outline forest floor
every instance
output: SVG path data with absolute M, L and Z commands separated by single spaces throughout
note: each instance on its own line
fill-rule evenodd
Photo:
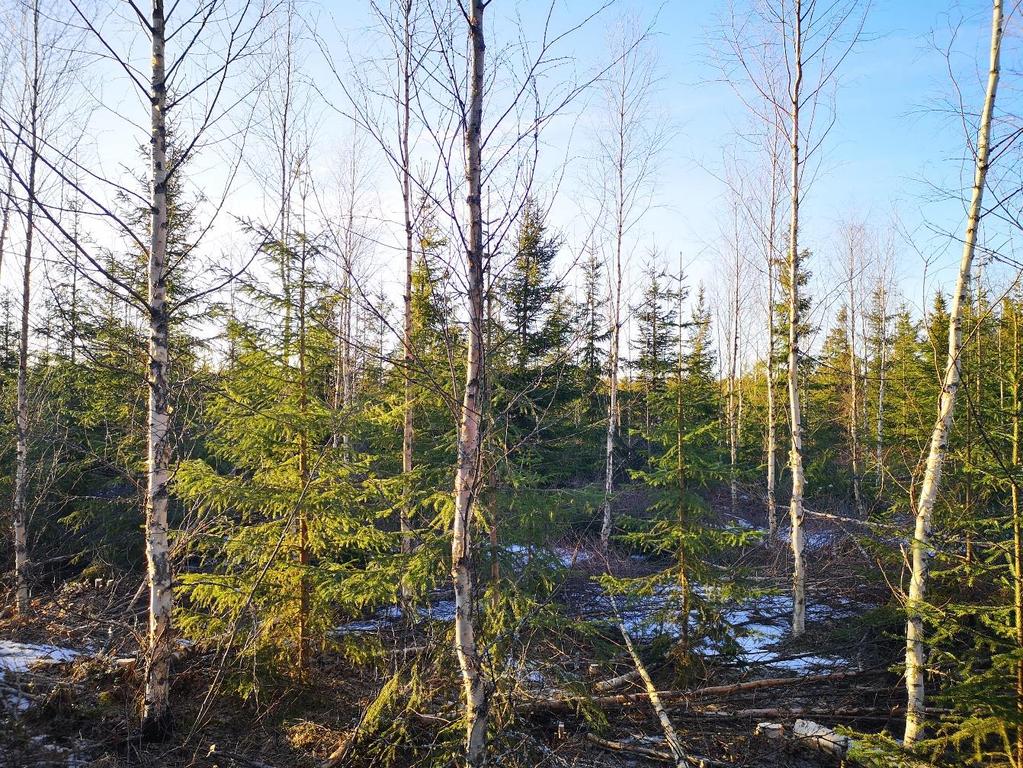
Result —
M 341 765 L 374 764 L 356 756 L 381 753 L 360 724 L 389 677 L 387 670 L 408 669 L 408 658 L 425 648 L 447 649 L 452 604 L 443 592 L 410 625 L 396 610 L 382 610 L 337 626 L 340 646 L 318 653 L 310 679 L 302 686 L 266 683 L 245 701 L 224 683 L 218 651 L 181 645 L 175 665 L 173 700 L 177 729 L 171 742 L 140 746 L 135 731 L 142 673 L 138 660 L 145 627 L 144 600 L 139 597 L 136 581 L 70 582 L 34 598 L 32 618 L 17 620 L 7 606 L 0 618 L 0 767 L 173 766 L 260 768 L 320 765 L 342 742 L 351 746 Z M 808 524 L 807 550 L 811 577 L 807 631 L 797 642 L 789 638 L 788 555 L 784 543 L 752 545 L 720 568 L 743 570 L 749 590 L 701 619 L 718 625 L 721 632 L 701 633 L 692 662 L 680 672 L 664 642 L 682 631 L 671 619 L 670 594 L 656 590 L 621 604 L 622 625 L 651 658 L 650 671 L 686 750 L 715 764 L 742 766 L 811 766 L 839 763 L 794 741 L 755 735 L 756 724 L 769 720 L 789 728 L 797 717 L 858 733 L 901 732 L 904 695 L 898 675 L 889 671 L 901 659 L 900 618 L 867 553 L 839 522 L 817 519 Z M 588 638 L 537 634 L 509 664 L 492 717 L 505 725 L 495 745 L 498 766 L 646 766 L 666 763 L 663 733 L 627 655 L 613 649 L 613 621 L 595 652 Z M 599 557 L 593 542 L 585 538 L 548 547 L 507 547 L 508 558 L 555 557 L 564 565 L 552 598 L 566 620 L 609 621 L 614 612 L 594 577 L 605 571 L 641 576 L 658 568 L 644 558 L 626 557 L 611 563 Z M 451 674 L 447 680 L 432 681 L 424 702 L 390 716 L 408 724 L 402 735 L 383 729 L 379 738 L 392 741 L 394 764 L 431 765 L 429 744 L 457 740 L 457 687 Z M 734 523 L 760 529 L 763 514 L 755 512 Z M 600 682 L 622 675 L 629 678 L 603 692 Z M 430 669 L 452 669 L 449 659 Z M 358 651 L 368 658 L 353 664 Z

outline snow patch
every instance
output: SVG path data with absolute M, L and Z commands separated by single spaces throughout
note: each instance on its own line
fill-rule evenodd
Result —
M 17 686 L 17 675 L 26 673 L 35 666 L 67 662 L 77 657 L 79 653 L 71 649 L 50 645 L 28 644 L 5 640 L 0 640 L 0 677 L 13 679 L 9 681 L 12 685 Z M 0 700 L 5 708 L 20 712 L 27 710 L 33 702 L 14 687 L 4 689 L 4 694 Z
M 340 636 L 351 634 L 372 633 L 392 627 L 403 618 L 402 609 L 396 605 L 390 605 L 377 610 L 371 619 L 349 621 L 334 628 L 333 635 Z M 455 616 L 455 604 L 453 599 L 438 599 L 427 605 L 417 606 L 415 611 L 420 621 L 452 621 Z
M 50 645 L 41 645 L 17 643 L 12 641 L 0 640 L 0 673 L 24 673 L 37 664 L 52 664 L 70 661 L 77 657 L 79 653 L 71 649 Z

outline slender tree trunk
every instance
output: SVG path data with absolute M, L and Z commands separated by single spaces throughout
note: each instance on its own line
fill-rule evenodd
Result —
M 879 492 L 884 489 L 885 471 L 883 454 L 884 446 L 884 418 L 886 375 L 888 347 L 887 298 L 882 277 L 882 283 L 879 289 L 878 324 L 878 341 L 876 353 L 878 362 L 877 408 L 875 427 L 875 461 Z
M 75 369 L 77 357 L 76 350 L 76 344 L 79 332 L 78 287 L 79 253 L 77 248 L 71 248 L 71 291 L 69 307 L 69 330 L 69 344 L 68 349 L 70 366 Z M 76 210 L 75 217 L 74 240 L 79 243 L 80 234 L 79 229 L 79 214 Z
M 611 320 L 608 368 L 609 388 L 608 420 L 606 437 L 605 488 L 600 544 L 603 551 L 607 552 L 613 528 L 612 501 L 614 489 L 614 450 L 620 424 L 618 397 L 619 382 L 618 375 L 622 318 L 622 290 L 623 248 L 626 225 L 627 207 L 626 201 L 627 187 L 626 183 L 628 112 L 628 77 L 623 73 L 623 79 L 615 85 L 614 120 L 614 153 L 615 235 L 613 257 L 612 298 L 609 309 Z
M 734 283 L 732 301 L 733 306 L 729 358 L 728 390 L 727 397 L 729 440 L 729 463 L 730 511 L 734 518 L 737 513 L 738 503 L 737 472 L 739 424 L 737 382 L 739 335 L 739 303 L 740 255 L 737 250 L 736 255 L 735 270 L 733 274 Z M 738 250 L 738 241 L 735 246 Z
M 341 287 L 337 310 L 337 346 L 335 352 L 335 370 L 333 400 L 333 407 L 336 413 L 336 420 L 331 440 L 332 447 L 336 449 L 347 445 L 343 422 L 348 416 L 349 394 L 349 377 L 350 365 L 348 345 L 351 331 L 350 322 L 350 274 L 347 263 L 343 266 L 344 274 L 341 280 Z
M 768 534 L 771 541 L 775 541 L 777 537 L 778 522 L 776 505 L 777 451 L 777 415 L 775 399 L 775 347 L 776 331 L 774 319 L 775 262 L 776 198 L 777 191 L 776 176 L 778 169 L 778 153 L 773 151 L 772 156 L 771 185 L 768 240 L 766 250 L 767 272 L 767 354 L 766 377 L 767 401 L 767 479 Z
M 925 600 L 932 515 L 938 494 L 940 479 L 960 376 L 961 310 L 971 272 L 981 214 L 982 202 L 989 160 L 990 131 L 999 77 L 1000 48 L 1003 28 L 1002 0 L 993 0 L 989 77 L 979 126 L 974 180 L 959 271 L 949 317 L 948 356 L 939 400 L 937 418 L 933 429 L 923 482 L 916 503 L 916 517 L 912 548 L 912 574 L 907 604 L 906 667 L 905 673 L 908 699 L 904 744 L 911 745 L 920 738 L 925 718 L 925 657 L 922 607 Z
M 454 645 L 461 672 L 465 699 L 466 763 L 471 768 L 483 765 L 485 758 L 488 699 L 488 689 L 482 674 L 481 658 L 477 648 L 472 618 L 473 590 L 471 526 L 472 499 L 478 490 L 478 469 L 480 454 L 481 398 L 484 312 L 483 299 L 483 230 L 481 198 L 481 149 L 485 46 L 483 21 L 484 1 L 468 0 L 468 29 L 470 56 L 469 98 L 464 140 L 466 161 L 468 237 L 467 249 L 469 318 L 466 380 L 457 445 L 457 468 L 454 489 L 454 511 L 452 545 L 452 573 L 455 597 L 455 622 Z
M 1023 654 L 1023 519 L 1021 515 L 1018 481 L 1020 459 L 1021 417 L 1020 410 L 1023 405 L 1020 399 L 1020 371 L 1019 302 L 1012 301 L 1013 340 L 1011 389 L 1012 405 L 1012 469 L 1017 476 L 1012 479 L 1011 493 L 1013 536 L 1013 573 L 1015 636 L 1017 652 Z M 1023 723 L 1023 656 L 1022 654 L 1016 663 L 1015 690 L 1017 711 Z M 1023 766 L 1023 724 L 1016 728 L 1016 766 Z
M 689 652 L 689 620 L 691 609 L 691 600 L 686 547 L 684 534 L 687 523 L 686 494 L 686 479 L 684 445 L 684 396 L 683 392 L 684 366 L 682 330 L 683 326 L 682 316 L 683 290 L 682 280 L 683 272 L 680 258 L 678 298 L 678 329 L 676 413 L 676 468 L 679 498 L 678 511 L 678 522 L 680 534 L 680 542 L 678 550 L 679 588 L 682 603 L 681 620 L 681 643 L 684 654 Z
M 288 240 L 291 210 L 291 195 L 294 175 L 289 154 L 291 147 L 291 118 L 293 70 L 293 46 L 292 31 L 293 8 L 289 7 L 289 11 L 285 43 L 286 59 L 284 65 L 285 78 L 281 106 L 279 148 L 279 188 L 280 207 L 279 220 L 280 230 L 279 237 L 283 247 Z M 284 313 L 282 335 L 282 344 L 284 364 L 291 365 L 292 323 L 292 310 L 290 265 L 287 259 L 282 258 L 280 265 L 280 277 L 284 299 Z
M 793 600 L 792 635 L 798 637 L 805 629 L 805 593 L 806 575 L 804 558 L 803 499 L 805 488 L 802 448 L 802 429 L 799 387 L 799 274 L 798 228 L 801 189 L 800 128 L 800 111 L 802 95 L 802 0 L 795 0 L 793 81 L 791 87 L 790 128 L 791 172 L 789 252 L 787 261 L 789 289 L 788 304 L 788 369 L 787 374 L 791 439 L 790 444 L 790 464 L 792 479 L 790 506 L 790 540 L 793 557 Z
M 34 206 L 38 149 L 38 122 L 40 81 L 39 40 L 39 7 L 37 1 L 32 7 L 32 24 L 33 44 L 29 110 L 31 151 L 29 161 L 26 215 L 26 235 L 23 264 L 22 300 L 17 389 L 15 489 L 12 516 L 14 539 L 16 604 L 19 615 L 26 616 L 29 611 L 29 584 L 28 580 L 29 562 L 27 531 L 28 435 L 29 408 L 27 387 L 28 371 L 28 349 L 31 273 L 35 229 Z
M 600 534 L 600 545 L 603 551 L 607 552 L 613 527 L 612 506 L 612 499 L 614 491 L 614 469 L 615 447 L 618 425 L 618 381 L 619 347 L 621 319 L 621 296 L 622 272 L 619 246 L 616 250 L 615 261 L 615 286 L 611 306 L 611 320 L 608 367 L 609 387 L 608 418 L 605 451 L 605 481 L 602 524 Z M 621 233 L 617 241 L 621 243 Z
M 489 529 L 491 602 L 492 608 L 497 609 L 500 601 L 500 579 L 499 520 L 497 504 L 497 452 L 494 447 L 497 437 L 493 406 L 493 370 L 485 366 L 483 371 L 484 383 L 484 401 L 486 405 L 487 430 L 486 443 L 486 456 L 489 467 L 485 508 L 489 521 Z M 488 256 L 486 275 L 486 349 L 492 349 L 494 321 L 493 309 L 494 299 L 494 285 L 491 270 L 491 260 Z M 505 431 L 505 441 L 507 444 L 507 421 Z
M 615 611 L 617 622 L 628 652 L 644 685 L 647 695 L 661 726 L 673 760 L 677 768 L 683 768 L 691 764 L 691 759 L 685 751 L 654 683 L 646 667 L 643 663 L 621 618 L 616 602 L 612 596 L 612 605 Z
M 16 142 L 14 147 L 10 154 L 10 159 L 11 167 L 7 167 L 7 181 L 3 195 L 3 204 L 0 210 L 0 271 L 2 271 L 3 260 L 6 253 L 7 236 L 9 229 L 11 211 L 13 206 L 13 198 L 12 194 L 14 186 L 14 175 L 13 164 L 17 157 L 17 150 L 20 142 Z
M 299 612 L 298 642 L 299 646 L 298 668 L 299 678 L 305 680 L 308 672 L 310 651 L 309 618 L 309 585 L 306 571 L 310 561 L 308 534 L 308 513 L 305 502 L 305 490 L 310 482 L 308 420 L 307 336 L 307 253 L 305 235 L 305 201 L 303 196 L 302 203 L 302 239 L 299 251 L 299 278 L 297 311 L 298 337 L 299 410 L 301 421 L 299 437 L 299 470 L 301 499 L 298 511 Z
M 342 448 L 343 459 L 347 461 L 349 457 L 349 434 L 344 422 L 350 417 L 353 397 L 354 375 L 354 363 L 352 355 L 352 271 L 351 254 L 345 254 L 344 259 L 341 292 L 338 310 L 338 346 L 336 352 L 336 375 L 334 399 L 335 408 L 340 414 L 340 421 L 335 429 L 332 442 L 334 448 Z
M 413 387 L 412 376 L 413 354 L 412 342 L 413 326 L 412 297 L 412 280 L 414 265 L 414 239 L 412 205 L 410 145 L 409 141 L 412 65 L 411 61 L 413 0 L 404 0 L 402 7 L 403 17 L 403 40 L 401 84 L 401 144 L 400 148 L 403 208 L 405 233 L 406 261 L 404 295 L 403 350 L 404 364 L 403 387 L 403 429 L 402 448 L 403 498 L 400 512 L 401 554 L 408 556 L 412 550 L 412 485 L 414 426 L 413 421 Z M 408 587 L 403 578 L 401 589 L 403 599 L 407 600 L 409 592 Z
M 164 66 L 165 34 L 163 0 L 153 0 L 151 28 L 152 51 L 151 110 L 151 158 L 152 166 L 151 237 L 148 270 L 149 371 L 148 424 L 148 468 L 146 513 L 147 571 L 150 590 L 148 648 L 142 732 L 149 738 L 163 738 L 170 730 L 169 688 L 172 639 L 171 618 L 173 599 L 168 537 L 168 485 L 170 456 L 168 404 L 169 322 L 166 303 L 166 266 L 168 229 L 166 131 L 166 87 Z
M 852 243 L 850 243 L 849 261 L 848 312 L 850 395 L 849 426 L 850 446 L 850 459 L 854 508 L 857 516 L 862 516 L 862 503 L 860 479 L 859 454 L 858 410 L 859 396 L 858 388 L 859 374 L 856 347 L 856 325 L 855 254 Z

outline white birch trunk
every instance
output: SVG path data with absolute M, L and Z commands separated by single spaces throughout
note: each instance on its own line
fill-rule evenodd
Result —
M 603 551 L 607 552 L 613 527 L 612 502 L 614 487 L 614 448 L 619 426 L 618 401 L 618 375 L 621 325 L 622 321 L 621 310 L 622 268 L 626 210 L 625 205 L 626 121 L 625 92 L 626 84 L 624 80 L 618 84 L 615 131 L 617 145 L 614 158 L 615 174 L 615 212 L 614 275 L 613 294 L 610 310 L 611 320 L 608 369 L 609 385 L 608 419 L 606 439 L 605 489 L 600 544 Z
M 854 508 L 857 516 L 862 515 L 862 505 L 859 460 L 858 406 L 859 401 L 858 386 L 859 375 L 856 348 L 856 297 L 855 286 L 856 270 L 854 245 L 851 240 L 849 253 L 848 320 L 848 331 L 850 390 L 849 430 L 850 440 L 850 459 Z
M 729 356 L 728 390 L 727 397 L 729 440 L 729 460 L 730 510 L 732 516 L 736 517 L 738 504 L 737 472 L 739 422 L 739 407 L 737 389 L 737 376 L 739 337 L 739 288 L 741 255 L 738 251 L 738 228 L 736 228 L 736 240 L 735 269 L 733 274 L 732 317 Z
M 165 29 L 163 0 L 153 0 L 151 28 L 152 43 L 151 130 L 152 193 L 151 236 L 148 270 L 149 371 L 148 376 L 148 460 L 146 510 L 146 535 L 147 575 L 150 589 L 148 650 L 146 659 L 143 728 L 144 736 L 155 739 L 166 736 L 170 729 L 169 686 L 172 639 L 171 616 L 173 601 L 168 535 L 168 485 L 170 455 L 168 421 L 168 320 L 166 304 L 166 259 L 168 228 L 166 141 Z
M 470 58 L 469 98 L 465 134 L 468 234 L 467 252 L 468 268 L 468 301 L 469 305 L 466 380 L 457 445 L 457 468 L 454 489 L 454 512 L 452 544 L 452 575 L 455 595 L 454 646 L 461 672 L 465 700 L 466 764 L 472 768 L 482 765 L 485 759 L 488 695 L 475 638 L 472 615 L 473 597 L 471 518 L 474 496 L 478 489 L 478 469 L 480 454 L 481 398 L 484 312 L 483 301 L 483 231 L 481 200 L 481 149 L 485 46 L 483 22 L 484 3 L 480 0 L 469 0 L 468 27 Z
M 778 524 L 776 507 L 777 447 L 777 423 L 775 397 L 775 367 L 774 344 L 776 332 L 774 320 L 775 282 L 776 277 L 774 267 L 777 199 L 778 151 L 772 151 L 771 162 L 771 184 L 768 232 L 766 247 L 767 281 L 767 359 L 766 376 L 767 398 L 767 466 L 766 470 L 767 490 L 768 534 L 771 541 L 776 541 Z M 772 149 L 776 149 L 778 140 L 776 139 Z
M 803 499 L 805 488 L 802 449 L 802 428 L 798 379 L 799 353 L 799 299 L 798 290 L 799 268 L 798 236 L 801 162 L 800 155 L 800 112 L 802 93 L 802 0 L 795 0 L 795 20 L 793 25 L 794 63 L 793 81 L 790 90 L 790 139 L 791 161 L 790 197 L 791 209 L 788 263 L 789 294 L 788 299 L 788 367 L 787 376 L 791 440 L 790 445 L 790 466 L 792 478 L 792 487 L 790 503 L 790 541 L 793 558 L 793 598 L 792 635 L 798 637 L 805 629 L 805 593 L 806 575 L 804 558 Z
M 39 95 L 41 78 L 39 54 L 39 7 L 37 1 L 32 8 L 32 25 L 33 45 L 29 108 L 31 150 L 27 182 L 26 237 L 24 250 L 21 319 L 19 342 L 19 358 L 17 383 L 16 444 L 15 488 L 12 513 L 14 541 L 16 605 L 19 615 L 27 615 L 30 609 L 28 572 L 30 566 L 27 537 L 28 434 L 29 409 L 27 388 L 28 366 L 28 349 L 31 273 L 35 228 L 34 207 L 38 150 Z
M 413 0 L 406 0 L 402 3 L 403 23 L 403 40 L 401 81 L 401 145 L 400 149 L 402 190 L 406 253 L 403 330 L 403 413 L 402 472 L 404 477 L 403 498 L 399 518 L 401 537 L 401 554 L 408 555 L 412 550 L 412 528 L 411 524 L 412 498 L 411 474 L 413 470 L 413 442 L 414 438 L 412 373 L 413 355 L 412 342 L 413 324 L 412 301 L 412 278 L 414 266 L 414 241 L 412 207 L 411 170 L 410 145 L 409 141 L 412 67 L 411 52 L 412 43 L 411 32 Z M 401 589 L 402 599 L 407 599 L 409 592 L 408 586 L 403 579 Z
M 926 598 L 930 534 L 933 512 L 939 489 L 941 474 L 960 376 L 959 361 L 961 337 L 961 308 L 968 286 L 976 244 L 989 159 L 990 130 L 999 76 L 1000 47 L 1003 29 L 1002 0 L 993 0 L 989 74 L 984 103 L 979 125 L 974 180 L 959 271 L 949 315 L 948 354 L 939 401 L 937 417 L 932 434 L 923 482 L 916 503 L 916 515 L 912 549 L 912 572 L 907 604 L 907 620 L 905 674 L 908 698 L 904 744 L 911 745 L 921 737 L 925 719 L 925 656 L 922 606 Z
M 615 285 L 611 309 L 611 330 L 608 367 L 609 387 L 608 421 L 606 430 L 605 481 L 602 524 L 600 535 L 600 545 L 603 551 L 607 551 L 613 526 L 612 507 L 611 507 L 614 488 L 614 450 L 618 426 L 618 376 L 621 317 L 621 272 L 620 250 L 616 249 L 615 266 Z

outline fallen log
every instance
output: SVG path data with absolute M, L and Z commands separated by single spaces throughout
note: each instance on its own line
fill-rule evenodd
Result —
M 606 740 L 591 733 L 587 733 L 585 738 L 589 741 L 603 748 L 615 751 L 631 753 L 661 762 L 670 763 L 674 763 L 674 758 L 666 751 L 659 750 L 630 742 Z
M 628 684 L 635 682 L 641 682 L 641 677 L 638 670 L 632 670 L 632 671 L 604 680 L 594 683 L 592 687 L 593 691 L 598 694 L 609 693 Z
M 864 673 L 857 671 L 844 671 L 832 673 L 781 678 L 766 678 L 725 685 L 713 686 L 677 691 L 669 690 L 656 692 L 659 699 L 663 702 L 675 702 L 698 698 L 716 696 L 725 696 L 747 691 L 769 688 L 832 682 L 857 676 Z M 607 708 L 622 708 L 649 700 L 648 694 L 644 692 L 590 697 L 577 695 L 560 696 L 551 698 L 526 700 L 517 706 L 520 711 L 571 711 L 584 704 Z
M 675 712 L 676 717 L 738 719 L 773 718 L 787 720 L 805 717 L 816 717 L 830 719 L 857 719 L 886 720 L 905 716 L 905 707 L 894 707 L 889 709 L 861 707 L 838 708 L 834 709 L 786 708 L 769 707 L 767 708 L 722 709 L 692 708 L 680 709 Z
M 851 738 L 837 733 L 832 729 L 809 720 L 797 719 L 792 728 L 793 737 L 801 743 L 815 750 L 840 757 L 844 757 L 848 752 L 852 744 Z
M 636 739 L 620 740 L 612 740 L 604 739 L 591 733 L 586 733 L 586 739 L 592 743 L 608 750 L 629 753 L 660 762 L 673 763 L 675 758 L 667 751 L 657 749 Z M 709 768 L 716 768 L 724 766 L 729 766 L 733 764 L 697 755 L 689 755 L 690 759 L 697 765 Z
M 655 712 L 661 725 L 673 761 L 678 768 L 683 768 L 687 765 L 700 766 L 699 762 L 690 757 L 682 746 L 654 683 L 636 651 L 629 634 L 620 616 L 614 597 L 611 597 L 611 603 L 614 608 L 619 627 L 628 651 L 643 682 L 651 705 Z

